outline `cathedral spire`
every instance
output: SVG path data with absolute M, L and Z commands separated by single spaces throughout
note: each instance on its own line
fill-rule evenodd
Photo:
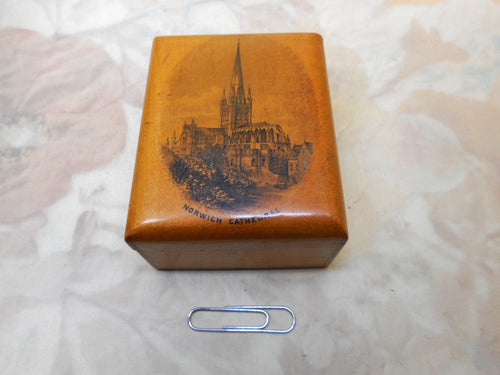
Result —
M 243 76 L 241 64 L 240 47 L 240 42 L 238 41 L 237 51 L 234 64 L 232 77 L 231 81 L 231 85 L 234 91 L 235 95 L 236 102 L 245 104 L 246 102 L 245 93 L 244 89 Z
M 231 83 L 227 99 L 225 96 L 225 91 L 223 91 L 223 95 L 220 101 L 221 127 L 226 129 L 230 133 L 243 126 L 252 123 L 252 105 L 251 90 L 248 91 L 248 98 L 246 95 L 244 87 L 243 78 L 240 49 L 240 42 L 238 41 L 237 49 L 233 67 L 233 71 L 231 79 Z

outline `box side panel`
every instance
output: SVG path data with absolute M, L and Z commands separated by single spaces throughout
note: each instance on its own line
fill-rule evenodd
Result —
M 299 268 L 326 267 L 337 254 L 346 242 L 345 237 L 335 239 L 303 240 L 261 241 L 209 241 L 186 243 L 175 242 L 171 243 L 137 243 L 133 245 L 146 260 L 157 269 L 167 270 L 184 269 L 248 269 L 271 268 Z

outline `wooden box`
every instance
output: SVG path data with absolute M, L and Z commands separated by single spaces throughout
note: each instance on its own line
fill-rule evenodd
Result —
M 251 35 L 188 36 L 159 37 L 154 40 L 129 209 L 125 240 L 157 269 L 210 269 L 319 267 L 327 266 L 347 240 L 347 227 L 322 41 L 318 34 L 257 34 Z

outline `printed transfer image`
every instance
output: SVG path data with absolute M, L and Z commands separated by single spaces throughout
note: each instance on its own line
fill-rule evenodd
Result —
M 233 50 L 235 54 L 231 77 L 227 75 L 226 82 L 220 82 L 220 99 L 206 104 L 212 106 L 212 114 L 217 109 L 217 115 L 207 119 L 204 107 L 199 111 L 191 108 L 192 113 L 183 113 L 184 121 L 182 127 L 169 133 L 162 145 L 163 160 L 173 180 L 186 194 L 189 198 L 209 208 L 224 210 L 233 210 L 256 205 L 268 195 L 282 194 L 293 185 L 300 184 L 311 162 L 314 146 L 307 138 L 307 133 L 298 140 L 297 131 L 290 135 L 290 128 L 298 123 L 279 123 L 277 114 L 274 119 L 272 111 L 267 110 L 272 104 L 258 101 L 258 105 L 268 111 L 260 112 L 270 118 L 257 118 L 253 117 L 254 97 L 266 97 L 265 93 L 252 91 L 250 83 L 246 86 L 244 82 L 244 46 L 238 41 Z M 280 75 L 280 69 L 276 66 L 276 72 Z M 267 95 L 268 100 L 272 100 L 272 95 Z M 311 118 L 308 125 L 315 121 Z

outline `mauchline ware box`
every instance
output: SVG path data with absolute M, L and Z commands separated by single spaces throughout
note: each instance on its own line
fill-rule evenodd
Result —
M 318 34 L 257 34 L 251 35 L 188 36 L 160 37 L 154 39 L 125 237 L 127 243 L 157 269 L 202 269 L 320 267 L 327 266 L 347 240 L 347 227 L 322 39 Z

